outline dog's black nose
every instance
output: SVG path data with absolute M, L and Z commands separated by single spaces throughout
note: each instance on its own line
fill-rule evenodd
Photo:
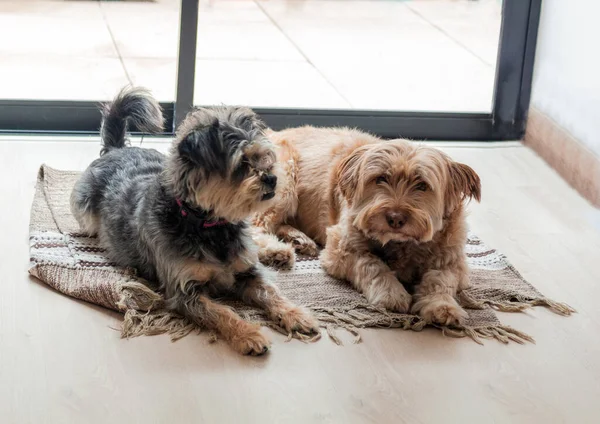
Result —
M 277 178 L 275 175 L 267 174 L 263 174 L 261 178 L 262 183 L 266 186 L 271 189 L 275 189 L 277 182 Z
M 388 212 L 386 215 L 386 219 L 389 226 L 394 229 L 400 229 L 406 222 L 406 217 L 403 213 L 395 212 Z

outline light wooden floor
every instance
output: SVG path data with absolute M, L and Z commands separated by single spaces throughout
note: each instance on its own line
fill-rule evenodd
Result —
M 529 150 L 516 144 L 469 147 L 444 144 L 445 151 L 473 166 L 482 176 L 484 193 L 482 205 L 472 205 L 471 228 L 488 243 L 506 253 L 523 275 L 548 296 L 572 304 L 580 313 L 567 319 L 538 308 L 527 314 L 500 314 L 503 321 L 536 337 L 537 345 L 503 345 L 492 340 L 482 347 L 466 339 L 444 339 L 438 331 L 406 332 L 399 330 L 365 330 L 363 344 L 340 347 L 327 340 L 311 345 L 285 341 L 273 333 L 274 350 L 264 359 L 242 357 L 232 353 L 224 343 L 208 345 L 204 337 L 192 336 L 173 344 L 163 335 L 123 341 L 111 327 L 119 326 L 119 315 L 62 296 L 28 277 L 28 220 L 37 168 L 42 162 L 63 169 L 82 169 L 98 154 L 97 140 L 59 142 L 18 139 L 0 139 L 1 258 L 0 273 L 0 423 L 248 423 L 400 423 L 597 423 L 600 417 L 600 216 Z

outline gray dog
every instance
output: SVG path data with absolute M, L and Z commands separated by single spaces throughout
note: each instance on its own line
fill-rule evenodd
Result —
M 284 298 L 273 283 L 273 275 L 258 260 L 258 247 L 253 240 L 246 219 L 270 206 L 276 194 L 278 167 L 273 147 L 264 135 L 265 126 L 249 108 L 194 109 L 179 127 L 169 157 L 153 149 L 126 147 L 128 121 L 144 132 L 156 132 L 162 130 L 163 118 L 160 106 L 144 88 L 125 88 L 103 111 L 101 156 L 90 165 L 76 184 L 71 197 L 71 209 L 83 230 L 98 236 L 113 261 L 119 265 L 136 268 L 141 276 L 150 282 L 158 282 L 168 307 L 204 327 L 218 331 L 237 352 L 259 356 L 268 350 L 270 343 L 258 326 L 245 321 L 230 308 L 217 302 L 215 298 L 230 296 L 266 310 L 270 317 L 288 331 L 318 332 L 318 324 L 309 312 Z

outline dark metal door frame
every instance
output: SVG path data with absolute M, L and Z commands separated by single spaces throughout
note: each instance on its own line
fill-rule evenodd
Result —
M 542 0 L 504 0 L 499 44 L 492 113 L 403 112 L 399 111 L 277 108 L 254 108 L 273 129 L 310 124 L 321 126 L 349 126 L 358 127 L 384 137 L 405 137 L 415 139 L 460 140 L 511 140 L 520 139 L 524 133 L 529 105 L 538 26 Z M 98 102 L 86 101 L 0 100 L 0 133 L 49 133 L 72 134 L 97 134 L 100 122 Z M 179 49 L 176 98 L 175 102 L 162 104 L 167 119 L 166 134 L 172 134 L 176 126 L 193 106 L 198 14 L 198 0 L 181 0 Z

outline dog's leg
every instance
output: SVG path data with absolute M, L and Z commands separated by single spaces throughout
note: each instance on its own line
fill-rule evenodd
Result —
M 265 211 L 255 216 L 253 222 L 256 227 L 268 234 L 275 234 L 281 240 L 292 245 L 297 253 L 315 256 L 318 254 L 317 244 L 302 232 L 291 226 L 285 223 L 296 215 L 298 206 L 297 179 L 299 171 L 298 166 L 299 157 L 297 151 L 287 142 L 281 141 L 279 147 L 278 160 L 281 165 L 283 172 L 279 179 L 278 188 L 279 195 L 274 206 Z
M 204 328 L 215 330 L 238 352 L 245 355 L 261 355 L 267 352 L 270 346 L 270 341 L 261 331 L 261 327 L 256 324 L 252 324 L 244 320 L 230 308 L 217 302 L 203 294 L 199 285 L 195 287 L 189 282 L 185 293 L 178 289 L 175 295 L 167 300 L 167 306 Z
M 292 245 L 297 253 L 316 257 L 318 254 L 318 249 L 316 243 L 309 237 L 301 231 L 291 226 L 291 225 L 284 224 L 279 226 L 276 232 L 278 238 Z
M 243 273 L 236 275 L 236 293 L 241 300 L 248 304 L 257 306 L 265 310 L 269 314 L 270 318 L 278 324 L 288 332 L 297 331 L 306 334 L 319 333 L 319 325 L 317 321 L 309 311 L 303 307 L 297 306 L 281 295 L 278 289 L 272 282 L 274 279 L 274 275 L 258 263 L 256 266 Z
M 461 273 L 457 270 L 429 270 L 424 274 L 421 282 L 416 288 L 414 298 L 414 303 L 411 311 L 423 317 L 428 323 L 432 323 L 449 326 L 456 326 L 461 325 L 468 316 L 466 312 L 458 303 L 455 298 L 461 279 Z
M 301 231 L 289 225 L 284 223 L 288 216 L 294 216 L 288 211 L 292 207 L 286 199 L 282 198 L 276 206 L 268 210 L 264 213 L 255 217 L 253 221 L 256 228 L 256 234 L 274 234 L 282 241 L 291 244 L 297 253 L 313 256 L 317 256 L 318 250 L 316 243 Z M 255 237 L 262 249 L 264 243 Z
M 279 269 L 290 269 L 294 266 L 296 257 L 294 250 L 291 246 L 278 240 L 275 235 L 266 233 L 260 229 L 254 227 L 252 237 L 253 241 L 258 245 L 258 260 L 264 265 Z
M 408 312 L 411 301 L 410 295 L 396 277 L 394 272 L 380 259 L 366 250 L 360 251 L 355 249 L 360 248 L 360 243 L 349 243 L 343 238 L 340 226 L 328 227 L 326 245 L 320 256 L 321 263 L 326 272 L 333 277 L 349 280 L 356 289 L 364 295 L 370 303 L 392 311 L 403 313 Z
M 290 212 L 290 209 L 295 210 L 290 199 L 282 198 L 275 207 L 268 210 L 264 213 L 255 217 L 253 222 L 256 228 L 258 233 L 274 234 L 281 240 L 286 243 L 290 243 L 297 253 L 307 255 L 314 256 L 318 256 L 318 249 L 316 243 L 309 237 L 301 231 L 285 223 L 287 218 L 294 215 L 295 212 Z

